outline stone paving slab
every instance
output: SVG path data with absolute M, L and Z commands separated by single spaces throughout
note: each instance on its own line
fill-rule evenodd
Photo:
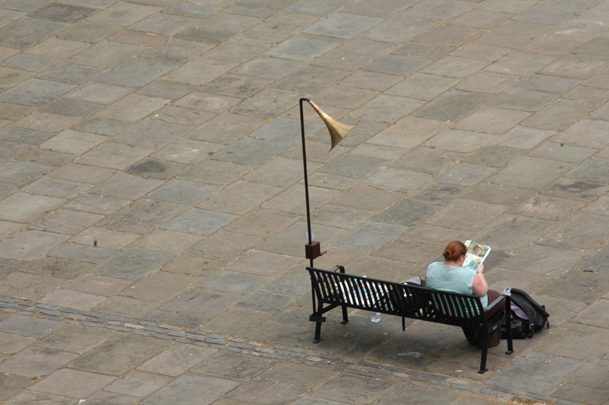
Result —
M 4 0 L 0 4 L 0 271 L 0 401 L 15 404 L 122 404 L 201 403 L 219 405 L 272 404 L 326 405 L 412 402 L 465 404 L 506 403 L 604 404 L 609 398 L 605 385 L 608 278 L 604 265 L 607 257 L 608 128 L 607 7 L 603 1 L 497 0 L 200 0 Z M 340 311 L 328 312 L 321 344 L 312 345 L 311 300 L 303 244 L 307 243 L 298 98 L 309 97 L 334 119 L 358 126 L 329 154 L 330 140 L 322 119 L 304 103 L 313 234 L 325 253 L 313 265 L 328 269 L 339 263 L 355 274 L 394 281 L 422 274 L 450 239 L 477 239 L 494 247 L 485 269 L 491 288 L 521 287 L 550 309 L 552 329 L 515 344 L 515 355 L 505 356 L 503 346 L 489 350 L 489 372 L 478 376 L 479 352 L 468 348 L 459 329 L 409 321 L 403 334 L 398 318 L 371 325 L 367 313 L 350 311 L 350 324 L 340 325 Z

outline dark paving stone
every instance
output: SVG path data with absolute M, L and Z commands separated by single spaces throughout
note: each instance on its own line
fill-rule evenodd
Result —
M 83 121 L 79 124 L 72 128 L 75 130 L 99 134 L 108 136 L 112 136 L 117 134 L 129 126 L 129 123 L 93 117 Z
M 63 23 L 75 23 L 86 18 L 98 10 L 93 8 L 76 6 L 72 5 L 53 3 L 54 4 L 49 4 L 29 14 L 30 17 L 35 18 Z
M 189 41 L 195 41 L 207 43 L 212 44 L 219 44 L 231 38 L 237 34 L 236 32 L 227 31 L 208 28 L 200 27 L 191 27 L 179 33 L 175 38 L 182 39 Z
M 364 224 L 335 242 L 334 245 L 356 250 L 370 251 L 374 251 L 406 231 L 408 228 L 404 226 L 388 224 L 377 222 L 369 221 Z
M 54 133 L 38 131 L 31 130 L 20 128 L 8 127 L 0 132 L 0 139 L 38 145 L 49 139 L 55 135 Z
M 59 114 L 74 117 L 87 117 L 104 108 L 104 105 L 68 99 L 58 99 L 40 109 L 40 111 L 53 114 Z
M 151 251 L 143 249 L 126 248 L 119 252 L 100 264 L 91 269 L 92 273 L 113 277 L 132 280 L 137 280 L 159 267 L 169 260 L 173 256 L 163 253 Z
M 69 63 L 62 63 L 54 67 L 43 72 L 36 77 L 40 79 L 69 84 L 82 84 L 102 73 L 102 69 L 87 67 Z
M 20 270 L 24 272 L 38 274 L 44 276 L 49 276 L 70 279 L 72 279 L 92 268 L 94 264 L 80 261 L 60 259 L 45 256 L 29 263 Z
M 258 140 L 246 138 L 238 141 L 222 151 L 214 155 L 212 159 L 223 161 L 255 166 L 261 165 L 275 156 L 281 153 L 287 149 L 288 145 L 281 143 Z
M 436 120 L 453 122 L 458 121 L 470 114 L 491 100 L 492 96 L 485 94 L 461 92 L 463 91 L 452 90 L 438 97 L 429 103 L 419 109 L 411 114 L 414 116 Z
M 438 205 L 446 205 L 455 198 L 466 190 L 467 188 L 463 186 L 446 184 L 437 182 L 433 182 L 408 195 L 407 199 L 424 203 L 428 203 Z
M 161 148 L 192 129 L 192 127 L 188 126 L 171 123 L 155 120 L 143 120 L 124 131 L 113 138 L 114 141 L 127 144 L 155 148 Z
M 501 167 L 518 157 L 523 152 L 519 149 L 497 145 L 490 145 L 488 146 L 484 146 L 463 160 L 464 163 L 469 163 L 494 167 Z
M 402 201 L 397 203 L 374 218 L 375 221 L 394 223 L 407 226 L 411 226 L 415 225 L 424 219 L 436 210 L 437 206 L 433 206 L 405 201 Z
M 74 86 L 35 79 L 31 79 L 11 89 L 0 96 L 0 101 L 4 101 L 13 103 L 39 107 L 66 93 L 71 90 Z
M 65 24 L 49 21 L 30 18 L 25 17 L 0 28 L 0 46 L 19 49 L 24 49 L 41 42 L 45 38 L 65 28 Z
M 290 304 L 295 301 L 298 297 L 294 296 L 286 295 L 263 291 L 257 291 L 238 302 L 237 306 L 257 311 L 276 313 Z

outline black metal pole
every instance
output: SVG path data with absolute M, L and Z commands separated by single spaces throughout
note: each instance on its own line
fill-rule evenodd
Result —
M 302 147 L 303 156 L 304 176 L 305 193 L 306 207 L 307 221 L 308 239 L 309 245 L 312 245 L 312 232 L 311 227 L 310 208 L 309 199 L 308 180 L 307 163 L 306 156 L 305 133 L 305 129 L 303 109 L 303 101 L 311 101 L 307 98 L 300 98 L 299 105 L 300 103 L 300 117 L 301 125 Z M 310 267 L 313 267 L 313 256 L 310 259 Z

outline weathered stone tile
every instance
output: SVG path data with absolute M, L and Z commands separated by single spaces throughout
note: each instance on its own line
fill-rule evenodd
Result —
M 8 59 L 4 64 L 5 66 L 14 67 L 18 69 L 23 70 L 40 73 L 50 67 L 60 62 L 60 59 L 46 57 L 44 56 L 29 54 L 21 54 Z
M 41 216 L 46 212 L 51 211 L 64 204 L 66 200 L 57 198 L 18 192 L 8 197 L 0 202 L 0 218 L 16 222 L 30 222 Z
M 236 180 L 240 178 L 245 174 L 253 170 L 252 166 L 234 163 L 218 161 L 207 159 L 181 175 L 180 178 L 184 180 L 199 181 L 204 181 L 208 184 L 225 185 L 233 183 Z
M 142 47 L 132 45 L 103 41 L 72 57 L 70 61 L 77 64 L 102 68 L 111 68 L 120 63 L 125 61 L 142 52 Z
M 490 108 L 484 107 L 460 121 L 455 127 L 456 129 L 474 131 L 495 134 L 501 134 L 516 126 L 519 123 L 530 116 L 531 114 L 527 112 Z
M 584 119 L 552 138 L 553 141 L 559 143 L 565 143 L 588 148 L 602 148 L 609 143 L 609 136 L 607 132 L 609 128 L 609 123 L 602 121 Z
M 0 139 L 5 139 L 3 140 L 10 141 L 28 143 L 35 145 L 38 145 L 42 143 L 55 135 L 55 134 L 49 132 L 37 131 L 33 131 L 28 129 L 9 127 L 0 132 Z
M 63 285 L 63 289 L 101 296 L 112 296 L 132 284 L 131 281 L 110 277 L 102 276 L 95 274 L 88 273 L 86 274 L 82 274 L 74 279 Z
M 299 216 L 278 211 L 274 211 L 263 209 L 257 209 L 239 218 L 224 227 L 226 230 L 248 234 L 263 237 L 269 237 L 279 233 L 287 228 L 298 220 Z
M 160 405 L 169 401 L 177 401 L 184 405 L 196 405 L 194 404 L 208 405 L 236 387 L 237 383 L 228 380 L 209 377 L 202 377 L 183 375 L 152 395 L 142 402 L 147 405 Z
M 25 105 L 39 107 L 66 93 L 72 89 L 72 85 L 57 83 L 36 79 L 29 79 L 23 83 L 7 91 L 0 96 L 0 101 L 8 102 Z
M 522 152 L 521 150 L 505 146 L 493 145 L 488 145 L 480 148 L 463 160 L 462 161 L 463 163 L 467 163 L 487 166 L 500 168 L 501 167 L 518 157 Z
M 236 219 L 237 215 L 227 214 L 194 208 L 179 216 L 161 227 L 163 229 L 179 232 L 183 232 L 204 235 L 211 235 L 219 229 Z
M 470 152 L 485 144 L 495 137 L 493 135 L 481 133 L 448 129 L 435 136 L 425 142 L 424 145 L 429 147 L 458 152 Z
M 151 48 L 141 53 L 139 56 L 143 58 L 156 59 L 168 63 L 176 63 L 185 62 L 200 55 L 214 46 L 206 43 L 192 41 L 188 41 L 174 38 L 170 38 L 164 43 Z M 152 94 L 144 94 L 146 95 L 158 97 L 162 95 Z M 169 97 L 165 94 L 162 94 L 163 97 Z M 188 3 L 175 3 L 178 4 L 190 4 Z
M 31 261 L 42 255 L 63 242 L 68 238 L 68 235 L 63 235 L 55 233 L 34 230 L 15 234 L 12 238 L 3 240 L 0 244 L 0 257 L 10 258 L 20 260 Z
M 64 116 L 64 115 L 44 113 L 39 111 L 37 111 L 25 117 L 15 123 L 16 126 L 39 131 L 58 132 L 70 128 L 80 122 L 82 118 Z
M 492 99 L 492 96 L 479 93 L 470 93 L 454 90 L 443 94 L 424 106 L 415 111 L 412 115 L 420 118 L 424 118 L 441 121 L 458 121 L 470 114 Z
M 85 246 L 77 244 L 67 243 L 49 253 L 48 256 L 57 258 L 77 260 L 82 262 L 95 263 L 99 263 L 112 255 L 115 251 L 112 249 L 101 248 Z
M 51 213 L 45 217 L 31 224 L 29 229 L 65 234 L 71 234 L 73 235 L 78 233 L 102 219 L 102 215 L 95 214 L 61 208 Z
M 48 276 L 71 279 L 85 272 L 93 266 L 92 264 L 73 260 L 67 260 L 54 258 L 46 256 L 29 263 L 20 270 L 24 272 L 36 274 L 42 276 Z
M 130 3 L 119 2 L 94 15 L 89 20 L 94 22 L 106 24 L 117 24 L 127 26 L 132 24 L 160 10 L 156 7 L 147 6 Z
M 384 95 L 380 95 L 363 105 L 358 109 L 349 114 L 354 118 L 375 120 L 392 123 L 401 118 L 406 114 L 420 107 L 424 103 L 421 101 L 398 97 Z
M 555 134 L 555 131 L 537 129 L 518 126 L 492 141 L 492 143 L 497 145 L 520 149 L 530 149 L 541 143 L 545 139 Z
M 25 17 L 17 20 L 1 28 L 0 29 L 0 46 L 19 49 L 24 49 L 41 42 L 45 38 L 65 28 L 65 24 L 56 22 Z
M 149 194 L 149 197 L 161 200 L 179 203 L 182 204 L 193 205 L 217 192 L 221 188 L 219 187 L 205 184 L 174 179 L 159 188 L 153 192 Z
M 70 130 L 66 130 L 57 135 L 40 145 L 40 149 L 48 149 L 60 152 L 75 154 L 80 155 L 95 147 L 105 141 L 107 137 L 100 135 L 86 133 Z
M 268 118 L 273 118 L 286 112 L 296 105 L 301 94 L 295 92 L 279 89 L 267 88 L 250 98 L 233 107 L 230 111 L 239 114 L 245 114 Z
M 130 125 L 129 123 L 108 119 L 104 119 L 92 117 L 83 121 L 71 129 L 79 131 L 94 133 L 107 136 L 111 136 L 115 135 L 120 132 L 126 128 Z
M 89 191 L 93 194 L 108 196 L 116 198 L 135 200 L 155 189 L 163 184 L 161 180 L 146 179 L 136 176 L 121 174 L 117 174 L 91 190 Z
M 102 110 L 96 114 L 99 117 L 119 120 L 129 122 L 136 122 L 150 115 L 155 111 L 160 109 L 171 101 L 168 99 L 149 97 L 137 94 L 130 94 L 124 98 L 115 102 L 111 105 Z
M 516 76 L 492 73 L 483 71 L 474 74 L 462 82 L 456 87 L 460 90 L 495 94 L 499 94 L 504 92 L 519 82 L 520 78 Z
M 142 397 L 148 396 L 170 382 L 173 378 L 156 374 L 148 373 L 135 370 L 127 374 L 125 377 L 118 379 L 104 389 L 107 391 L 119 393 L 131 396 Z M 135 401 L 139 400 L 135 397 Z
M 479 240 L 488 240 L 488 243 L 500 250 L 508 252 L 520 250 L 539 238 L 554 226 L 552 222 L 518 216 L 504 214 L 496 219 L 483 230 L 473 235 L 472 239 Z
M 63 369 L 55 372 L 44 380 L 37 383 L 32 388 L 37 391 L 47 392 L 60 395 L 80 398 L 88 396 L 99 390 L 112 382 L 116 378 L 108 376 L 103 376 L 95 373 L 91 373 L 67 369 Z
M 561 222 L 568 219 L 579 211 L 585 205 L 584 203 L 544 196 L 535 196 L 517 206 L 516 208 L 512 210 L 514 214 Z
M 528 76 L 535 73 L 554 60 L 554 57 L 550 56 L 519 52 L 512 52 L 500 60 L 485 68 L 485 70 L 490 72 L 523 76 Z
M 550 64 L 540 71 L 540 73 L 574 79 L 586 79 L 590 77 L 607 66 L 609 62 L 606 58 L 586 55 L 566 55 Z
M 99 312 L 121 317 L 132 318 L 139 319 L 154 311 L 160 305 L 157 303 L 145 301 L 124 297 L 116 297 L 111 297 L 92 309 L 95 312 L 99 313 Z
M 370 176 L 389 163 L 387 160 L 350 155 L 344 155 L 339 157 L 324 168 L 320 169 L 320 173 L 327 173 L 329 174 L 363 179 Z
M 479 202 L 475 202 L 459 199 L 452 202 L 445 207 L 430 216 L 425 222 L 431 224 L 458 228 L 473 231 L 482 227 L 504 212 L 504 207 L 494 205 L 478 201 Z
M 102 297 L 90 294 L 60 289 L 62 290 L 56 290 L 46 295 L 38 301 L 39 302 L 50 305 L 81 310 L 89 310 L 106 299 L 106 297 Z
M 200 316 L 209 318 L 214 316 L 231 305 L 242 297 L 238 295 L 210 291 L 199 289 L 190 289 L 159 308 L 162 310 Z
M 116 169 L 123 169 L 147 156 L 155 151 L 154 149 L 128 145 L 117 143 L 105 143 L 86 153 L 79 158 L 79 163 Z
M 125 248 L 100 264 L 91 269 L 91 273 L 132 280 L 136 280 L 142 277 L 148 273 L 159 267 L 171 258 L 172 256 L 164 253 L 156 252 L 141 249 Z
M 19 315 L 15 315 L 1 322 L 0 323 L 0 330 L 7 333 L 23 335 L 23 336 L 41 339 L 64 326 L 62 323 L 60 323 L 48 320 Z
M 282 42 L 268 51 L 264 53 L 265 56 L 276 57 L 285 59 L 305 62 L 309 62 L 325 54 L 340 45 L 341 41 L 314 36 L 296 35 Z M 335 35 L 328 35 L 334 37 Z
M 387 54 L 393 47 L 379 42 L 356 38 L 338 47 L 334 50 L 316 59 L 313 63 L 316 65 L 330 68 L 352 70 L 357 70 L 368 64 L 379 57 Z M 312 92 L 310 89 L 302 89 L 303 91 Z M 400 56 L 397 61 L 402 61 Z M 411 63 L 415 62 L 411 57 Z M 387 67 L 387 64 L 380 65 Z
M 285 231 L 268 240 L 264 243 L 258 246 L 257 249 L 269 252 L 293 256 L 299 258 L 304 258 L 304 245 L 308 243 L 306 222 L 297 222 Z M 327 245 L 345 234 L 347 230 L 323 225 L 315 225 L 312 229 L 313 239 L 322 242 L 322 252 Z
M 136 88 L 141 87 L 177 67 L 177 63 L 172 63 L 151 59 L 133 58 L 117 66 L 109 72 L 95 79 L 98 82 Z
M 146 46 L 154 46 L 166 40 L 167 36 L 163 35 L 155 34 L 157 35 L 147 33 L 130 30 L 122 30 L 107 38 L 109 41 L 133 45 Z
M 0 365 L 0 370 L 6 373 L 21 375 L 28 377 L 36 377 L 50 374 L 55 370 L 63 366 L 78 356 L 73 354 L 44 348 L 31 347 L 26 349 L 19 353 L 14 357 L 5 362 Z
M 569 163 L 550 160 L 537 158 L 522 157 L 491 178 L 490 182 L 497 184 L 509 185 L 510 186 L 536 189 L 540 189 L 556 179 L 563 173 L 571 169 L 574 165 Z M 535 177 L 529 176 L 526 173 L 535 173 Z
M 301 215 L 301 214 L 305 212 L 305 204 L 303 196 L 304 194 L 304 188 L 300 185 L 294 185 L 283 192 L 262 204 L 261 208 L 268 209 Z M 339 195 L 338 191 L 314 187 L 310 187 L 310 208 L 313 210 L 329 201 Z
M 138 368 L 138 370 L 146 371 L 176 377 L 207 358 L 216 353 L 216 349 L 180 344 L 176 344 L 158 355 L 149 360 Z
M 64 207 L 67 208 L 107 215 L 111 214 L 133 201 L 130 200 L 118 199 L 110 197 L 106 197 L 99 195 L 86 194 L 80 196 L 66 204 Z
M 372 384 L 372 380 L 367 379 L 361 376 L 345 374 L 341 374 L 335 378 L 327 381 L 319 387 L 315 389 L 312 395 L 313 397 L 331 401 L 367 402 L 372 401 L 382 395 L 389 389 L 390 385 L 389 381 L 375 381 L 379 384 Z M 436 397 L 442 395 L 447 402 L 454 397 L 443 393 L 435 393 Z M 356 390 L 344 388 L 348 387 L 357 387 L 361 388 Z M 407 387 L 410 388 L 417 389 L 414 387 Z
M 166 80 L 196 85 L 206 84 L 210 82 L 225 73 L 231 69 L 235 68 L 237 64 L 233 62 L 215 60 L 211 59 L 199 58 L 191 61 L 185 64 L 181 67 L 164 76 L 165 81 Z
M 596 104 L 574 100 L 560 99 L 555 102 L 545 107 L 541 110 L 524 121 L 523 125 L 536 128 L 555 130 L 562 130 L 580 119 L 586 114 L 596 107 Z
M 554 160 L 564 161 L 574 163 L 580 163 L 596 152 L 596 149 L 585 148 L 574 146 L 565 145 L 562 143 L 546 142 L 537 148 L 528 155 L 530 156 Z
M 120 334 L 106 341 L 74 361 L 69 366 L 75 369 L 118 376 L 133 368 L 138 366 L 147 360 L 171 345 L 171 342 L 159 339 L 148 339 L 144 337 L 140 337 L 130 334 Z

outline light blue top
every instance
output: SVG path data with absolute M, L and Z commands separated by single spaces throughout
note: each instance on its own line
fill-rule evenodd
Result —
M 433 289 L 461 294 L 467 294 L 474 295 L 473 288 L 473 283 L 476 272 L 469 267 L 450 268 L 441 262 L 433 262 L 428 266 L 426 280 L 426 286 Z M 488 298 L 486 294 L 480 301 L 485 309 L 488 304 Z

